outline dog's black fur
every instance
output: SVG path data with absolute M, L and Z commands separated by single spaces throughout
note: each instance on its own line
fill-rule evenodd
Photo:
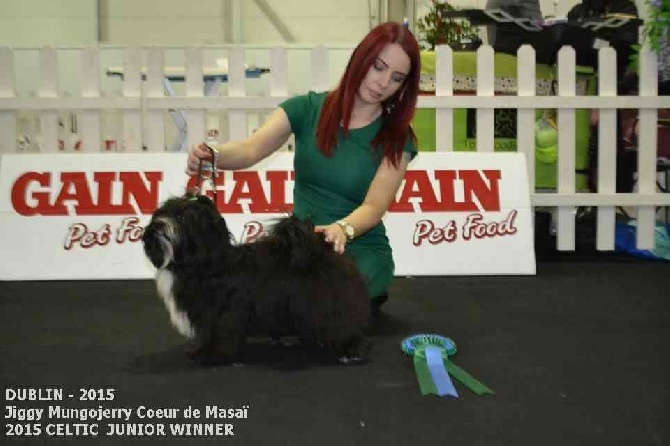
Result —
M 144 252 L 157 269 L 156 280 L 159 294 L 168 308 L 172 322 L 181 333 L 195 341 L 195 348 L 188 353 L 191 358 L 205 364 L 220 364 L 235 361 L 248 337 L 269 336 L 275 338 L 286 336 L 309 337 L 332 350 L 344 364 L 366 362 L 371 345 L 365 338 L 364 332 L 369 321 L 370 299 L 364 280 L 350 259 L 334 252 L 309 221 L 301 221 L 293 216 L 280 219 L 265 236 L 252 243 L 235 244 L 224 219 L 208 197 L 185 197 L 169 198 L 154 214 L 143 235 Z

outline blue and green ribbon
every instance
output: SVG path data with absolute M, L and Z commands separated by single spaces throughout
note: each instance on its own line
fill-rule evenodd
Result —
M 409 356 L 413 357 L 414 366 L 422 395 L 452 396 L 457 398 L 458 394 L 450 378 L 450 374 L 477 395 L 495 394 L 492 390 L 448 359 L 456 353 L 456 344 L 449 338 L 432 334 L 419 334 L 407 338 L 401 342 L 402 351 Z

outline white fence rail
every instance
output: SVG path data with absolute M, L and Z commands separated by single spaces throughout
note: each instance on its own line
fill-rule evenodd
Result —
M 249 120 L 272 109 L 291 94 L 331 88 L 338 81 L 330 75 L 331 67 L 341 73 L 345 66 L 333 67 L 329 53 L 333 49 L 320 46 L 308 49 L 310 64 L 290 67 L 288 52 L 291 48 L 251 48 L 243 46 L 177 48 L 183 53 L 183 91 L 166 95 L 166 52 L 176 50 L 162 47 L 122 48 L 122 87 L 119 94 L 110 95 L 100 85 L 107 80 L 108 67 L 101 66 L 101 48 L 67 48 L 76 52 L 78 71 L 64 74 L 79 79 L 76 90 L 65 96 L 59 86 L 59 57 L 62 49 L 46 47 L 32 50 L 39 52 L 38 64 L 29 68 L 40 73 L 31 94 L 17 93 L 17 82 L 26 70 L 15 65 L 20 48 L 0 47 L 0 153 L 17 152 L 18 117 L 28 113 L 38 116 L 40 151 L 48 153 L 58 152 L 63 136 L 58 134 L 63 112 L 77 114 L 81 152 L 97 152 L 106 150 L 103 114 L 113 111 L 122 115 L 121 135 L 115 137 L 117 150 L 161 152 L 170 148 L 167 114 L 183 121 L 188 131 L 183 147 L 202 140 L 208 128 L 219 125 L 218 118 L 224 111 L 227 118 L 226 138 L 242 139 L 250 132 Z M 670 195 L 656 192 L 657 139 L 656 126 L 658 109 L 670 106 L 668 98 L 658 96 L 656 58 L 649 51 L 640 54 L 640 83 L 638 96 L 616 96 L 616 55 L 611 48 L 600 49 L 598 96 L 576 96 L 575 54 L 573 48 L 565 47 L 559 53 L 557 70 L 558 88 L 555 96 L 535 96 L 535 73 L 535 51 L 523 46 L 517 54 L 517 96 L 494 96 L 494 52 L 488 45 L 480 48 L 477 55 L 477 96 L 454 96 L 452 51 L 443 45 L 436 50 L 436 91 L 434 96 L 420 96 L 418 107 L 436 109 L 436 151 L 453 151 L 453 110 L 463 108 L 476 108 L 477 152 L 491 152 L 494 146 L 494 108 L 517 108 L 517 150 L 526 155 L 531 191 L 535 191 L 535 110 L 540 109 L 558 109 L 559 140 L 556 190 L 549 193 L 537 191 L 531 195 L 532 205 L 557 207 L 557 243 L 560 250 L 575 250 L 575 211 L 578 206 L 598 206 L 597 249 L 614 250 L 615 210 L 617 206 L 637 207 L 638 248 L 653 248 L 657 206 L 670 206 Z M 575 190 L 575 113 L 576 109 L 600 109 L 598 193 L 585 193 Z M 640 127 L 638 154 L 637 193 L 616 193 L 616 109 L 639 109 Z M 223 93 L 207 94 L 204 53 L 214 50 L 227 55 L 227 80 Z M 269 71 L 265 77 L 265 91 L 250 93 L 245 64 L 248 51 L 264 52 Z M 298 88 L 289 88 L 289 74 L 297 70 L 309 74 Z

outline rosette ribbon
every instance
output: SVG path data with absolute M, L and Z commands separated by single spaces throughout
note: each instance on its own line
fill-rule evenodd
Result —
M 413 358 L 415 370 L 422 395 L 452 396 L 457 398 L 458 394 L 451 380 L 450 375 L 478 395 L 495 394 L 491 389 L 473 377 L 467 372 L 449 360 L 449 356 L 453 356 L 456 352 L 456 344 L 449 338 L 433 334 L 418 334 L 404 339 L 401 344 L 402 351 Z

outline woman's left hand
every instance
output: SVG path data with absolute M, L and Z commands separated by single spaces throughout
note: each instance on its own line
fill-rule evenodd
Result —
M 325 241 L 332 244 L 334 251 L 340 254 L 344 254 L 347 241 L 347 238 L 341 227 L 335 223 L 328 225 L 321 225 L 315 226 L 314 231 L 317 233 L 323 233 Z

